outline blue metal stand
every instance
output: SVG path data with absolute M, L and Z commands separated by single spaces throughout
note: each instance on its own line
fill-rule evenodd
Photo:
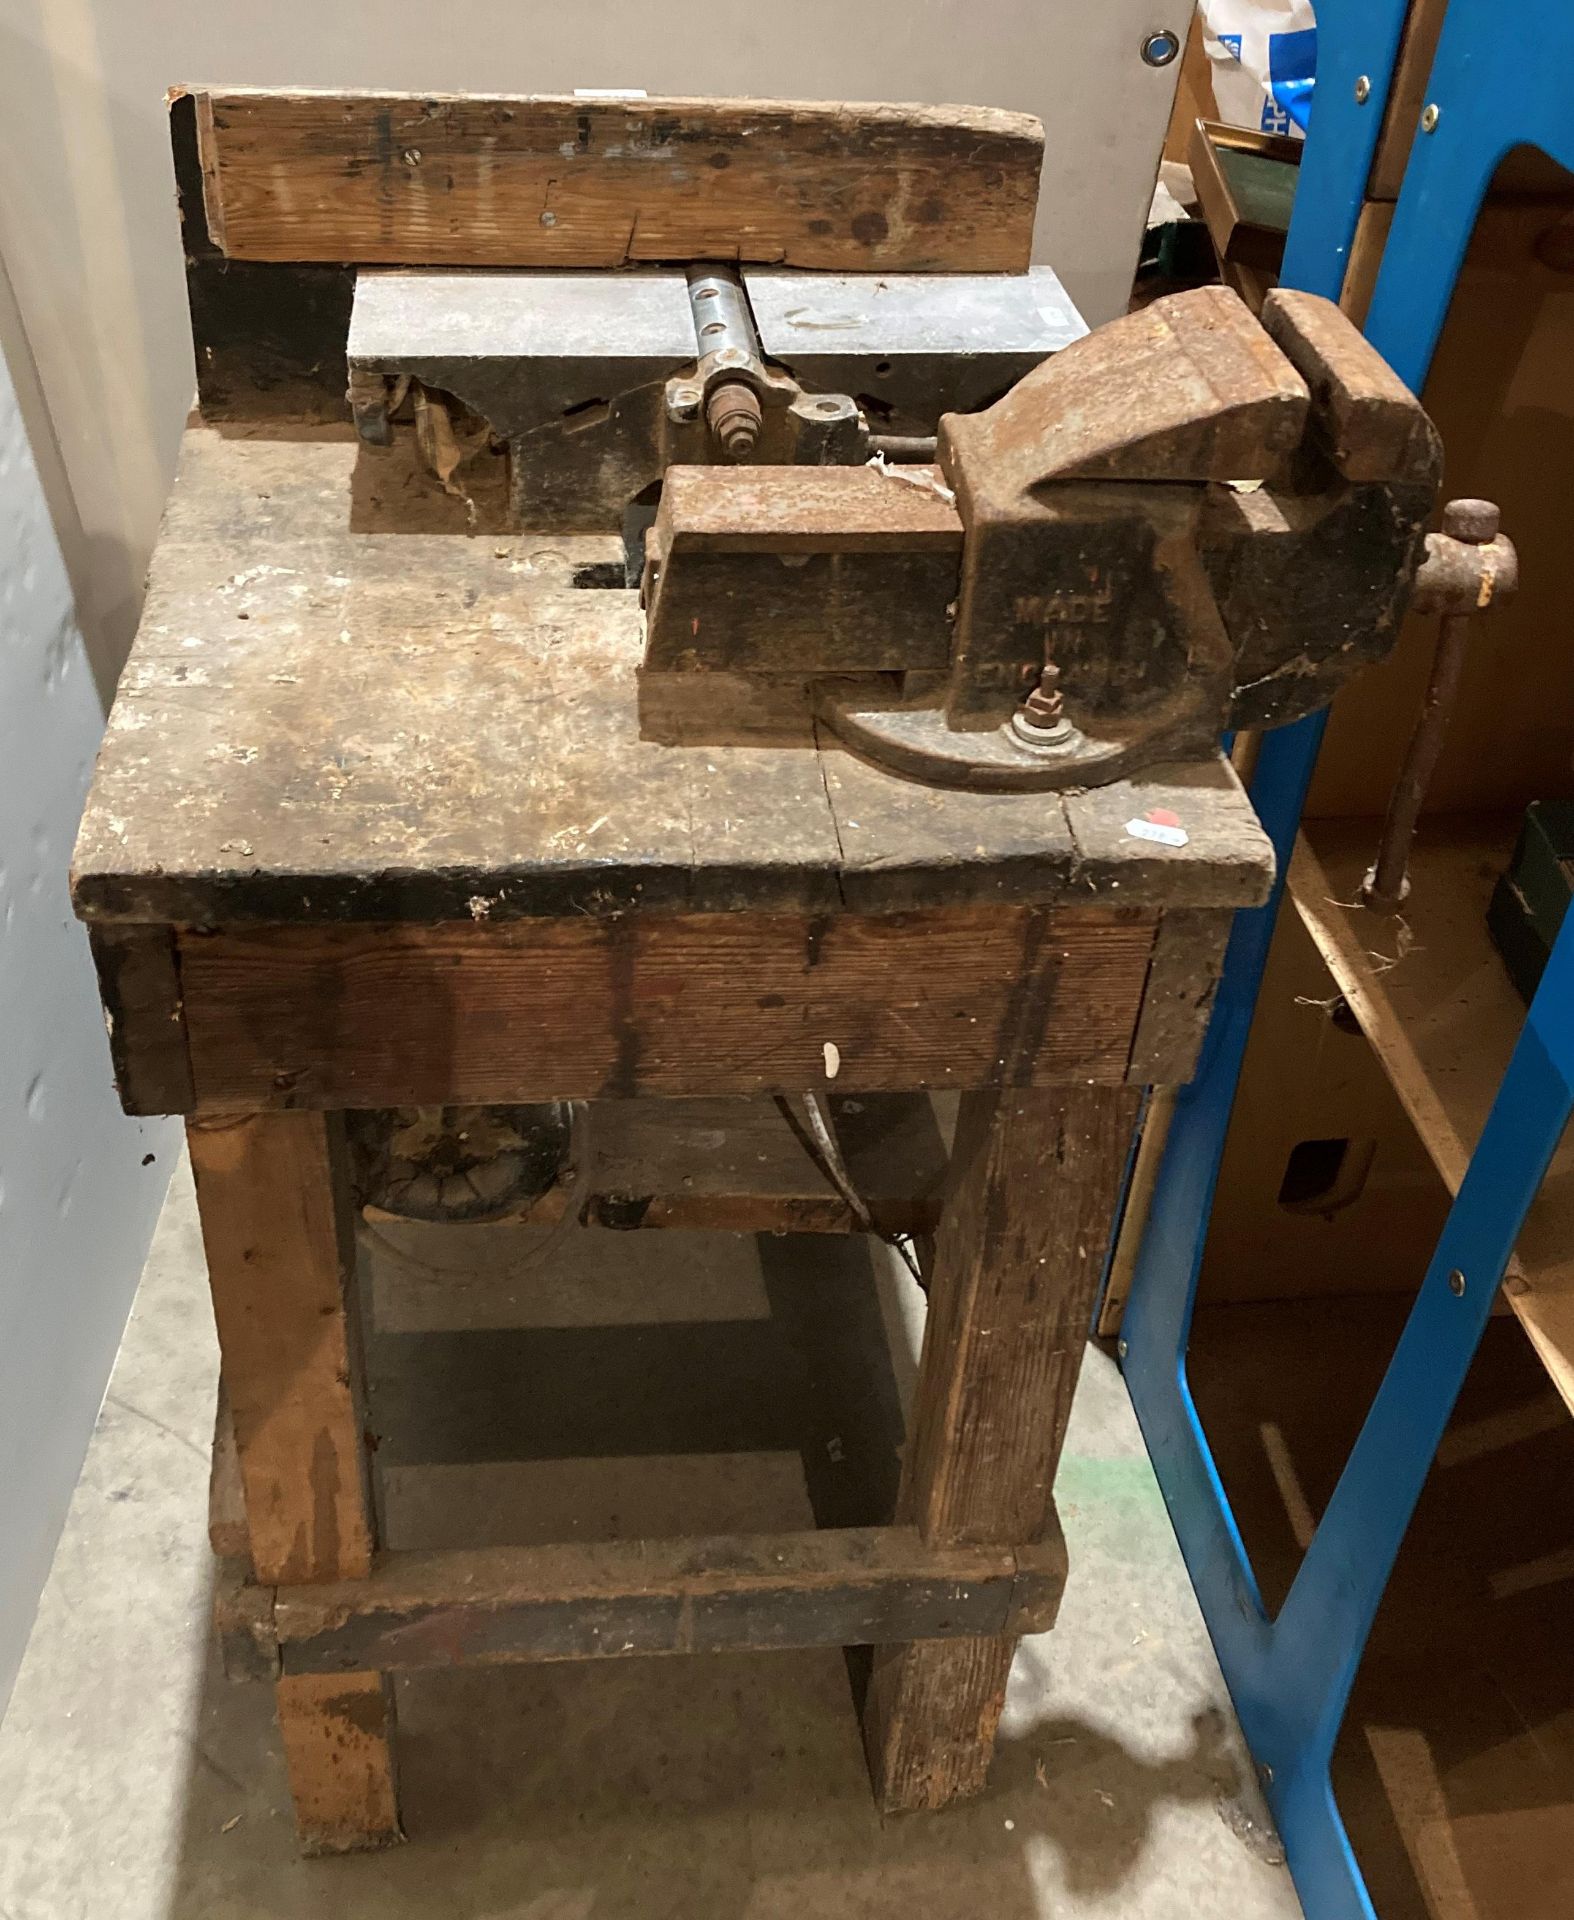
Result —
M 1269 906 L 1238 917 L 1199 1075 L 1179 1097 L 1122 1328 L 1126 1381 L 1248 1744 L 1260 1768 L 1307 1920 L 1376 1920 L 1331 1791 L 1330 1759 L 1368 1634 L 1439 1441 L 1483 1331 L 1514 1243 L 1574 1107 L 1574 914 L 1556 946 L 1394 1355 L 1283 1607 L 1270 1621 L 1191 1399 L 1184 1362 L 1208 1220 L 1232 1104 L 1293 840 L 1323 730 L 1320 718 L 1265 736 L 1251 793 L 1277 852 L 1281 881 Z M 1574 10 L 1566 0 L 1451 0 L 1426 96 L 1438 108 L 1432 130 L 1417 135 L 1367 322 L 1368 335 L 1412 388 L 1422 387 L 1480 204 L 1504 153 L 1532 144 L 1574 171 Z M 1320 0 L 1316 100 L 1285 263 L 1284 283 L 1338 297 L 1404 18 L 1404 0 Z

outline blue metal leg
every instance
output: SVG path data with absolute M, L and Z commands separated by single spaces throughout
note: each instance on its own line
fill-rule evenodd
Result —
M 1308 1920 L 1376 1920 L 1331 1792 L 1329 1762 L 1367 1636 L 1434 1453 L 1483 1331 L 1508 1257 L 1574 1106 L 1574 916 L 1560 939 L 1390 1365 L 1282 1610 L 1270 1623 L 1188 1390 L 1185 1356 L 1212 1199 L 1252 1015 L 1283 886 L 1266 908 L 1239 916 L 1198 1077 L 1180 1094 L 1121 1333 L 1128 1386 L 1247 1741 L 1259 1765 Z M 1368 334 L 1412 387 L 1421 387 L 1483 193 L 1504 152 L 1527 141 L 1574 168 L 1574 11 L 1562 0 L 1452 0 L 1428 91 L 1440 108 L 1437 135 L 1417 139 L 1369 316 Z M 1285 283 L 1338 295 L 1404 12 L 1403 0 L 1321 0 L 1316 104 L 1285 266 Z M 1284 871 L 1323 730 L 1315 719 L 1265 738 L 1251 793 Z M 1369 78 L 1369 120 L 1354 99 L 1357 73 Z
M 1125 1325 L 1127 1378 L 1252 1754 L 1267 1771 L 1266 1788 L 1310 1920 L 1372 1920 L 1372 1912 L 1332 1797 L 1328 1766 L 1365 1641 L 1439 1439 L 1479 1342 L 1512 1248 L 1574 1106 L 1574 932 L 1572 922 L 1558 943 L 1389 1368 L 1284 1605 L 1269 1622 L 1186 1386 L 1184 1348 L 1191 1303 L 1171 1287 L 1134 1290 Z M 1155 1215 L 1148 1240 L 1162 1244 L 1168 1223 Z

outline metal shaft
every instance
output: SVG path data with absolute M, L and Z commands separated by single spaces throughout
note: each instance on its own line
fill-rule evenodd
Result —
M 868 442 L 871 454 L 884 456 L 888 462 L 899 464 L 922 464 L 934 462 L 937 456 L 937 437 L 933 435 L 905 435 L 878 433 L 871 435 Z
M 1365 906 L 1384 914 L 1396 911 L 1408 892 L 1407 868 L 1418 820 L 1444 745 L 1463 673 L 1471 620 L 1468 611 L 1444 614 L 1424 699 L 1390 798 L 1376 858 L 1363 883 L 1360 895 Z M 1448 541 L 1466 549 L 1489 549 L 1498 536 L 1499 514 L 1493 503 L 1471 499 L 1450 502 L 1443 512 L 1442 532 Z
M 1419 815 L 1439 759 L 1462 675 L 1470 626 L 1469 616 L 1455 614 L 1442 618 L 1437 648 L 1421 710 L 1389 802 L 1376 860 L 1362 887 L 1364 903 L 1382 913 L 1395 911 L 1408 891 L 1407 866 Z
M 749 362 L 759 363 L 760 347 L 742 282 L 734 269 L 711 266 L 692 266 L 687 271 L 688 290 L 700 355 L 702 359 L 727 350 L 741 352 Z
M 714 442 L 730 460 L 747 461 L 758 443 L 763 413 L 754 381 L 763 373 L 760 345 L 741 279 L 733 269 L 694 266 L 688 269 L 687 280 L 702 376 L 706 386 L 706 420 Z

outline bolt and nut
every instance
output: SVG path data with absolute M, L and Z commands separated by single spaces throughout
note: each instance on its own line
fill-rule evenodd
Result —
M 1036 683 L 1009 721 L 1010 733 L 1018 744 L 1041 750 L 1048 749 L 1063 750 L 1077 743 L 1081 737 L 1064 712 L 1064 697 L 1059 688 L 1060 670 L 1052 661 L 1040 670 Z
M 711 433 L 721 451 L 732 461 L 745 461 L 754 451 L 758 442 L 763 418 L 760 400 L 753 388 L 741 381 L 721 382 L 712 389 L 706 404 L 706 420 Z
M 1036 727 L 1046 729 L 1054 726 L 1064 717 L 1064 697 L 1059 688 L 1060 670 L 1053 662 L 1042 668 L 1038 681 L 1024 702 L 1024 712 Z

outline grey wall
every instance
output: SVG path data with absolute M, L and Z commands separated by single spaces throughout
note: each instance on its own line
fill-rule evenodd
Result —
M 1156 14 L 1151 0 L 801 0 L 777 9 L 752 0 L 381 0 L 206 0 L 0 0 L 0 265 L 0 343 L 13 375 L 0 396 L 0 858 L 5 862 L 0 959 L 0 1700 L 8 1688 L 145 1251 L 173 1133 L 124 1121 L 115 1107 L 85 942 L 69 918 L 65 868 L 102 715 L 135 627 L 143 575 L 193 386 L 162 93 L 173 82 L 521 91 L 633 85 L 660 92 L 972 102 L 1034 111 L 1045 120 L 1049 147 L 1038 247 L 1094 322 L 1123 308 L 1177 73 L 1141 64 L 1140 38 L 1160 23 L 1183 30 L 1190 3 Z
M 0 1706 L 8 1694 L 103 1392 L 179 1138 L 169 1122 L 132 1122 L 121 1114 L 106 1072 L 105 1043 L 92 966 L 69 903 L 65 870 L 104 717 L 11 373 L 0 360 Z

